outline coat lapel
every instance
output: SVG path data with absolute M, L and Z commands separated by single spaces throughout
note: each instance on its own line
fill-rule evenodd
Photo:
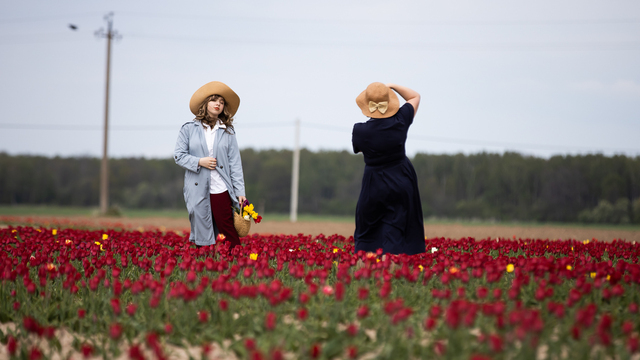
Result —
M 202 153 L 204 154 L 203 158 L 209 156 L 209 153 L 204 133 L 204 129 L 202 125 L 199 121 L 196 121 L 195 123 L 198 129 L 196 130 L 198 134 L 199 135 L 197 135 L 202 147 Z
M 217 160 L 217 148 L 219 148 L 220 141 L 222 140 L 222 137 L 225 131 L 225 128 L 218 128 L 218 130 L 216 131 L 214 144 L 213 149 L 213 153 L 212 157 L 216 158 Z

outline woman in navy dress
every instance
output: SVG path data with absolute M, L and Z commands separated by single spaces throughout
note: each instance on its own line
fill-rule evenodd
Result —
M 352 133 L 352 144 L 355 153 L 363 152 L 365 164 L 361 190 L 356 210 L 355 251 L 376 252 L 379 248 L 386 254 L 406 254 L 411 255 L 425 252 L 423 216 L 415 170 L 405 153 L 405 144 L 409 127 L 412 123 L 420 101 L 420 95 L 415 91 L 403 86 L 376 82 L 371 84 L 357 97 L 356 102 L 365 116 L 369 117 L 369 121 L 355 124 Z M 395 91 L 406 101 L 401 108 Z

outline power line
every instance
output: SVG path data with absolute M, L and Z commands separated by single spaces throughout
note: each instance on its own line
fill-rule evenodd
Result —
M 534 150 L 573 150 L 627 152 L 632 153 L 640 153 L 640 149 L 599 147 L 595 149 L 591 147 L 581 147 L 562 145 L 556 145 L 525 143 L 503 142 L 498 142 L 469 139 L 416 135 L 408 134 L 408 141 L 422 141 L 444 143 L 459 145 L 484 146 Z M 8 124 L 0 124 L 0 128 L 11 129 L 35 131 L 35 130 L 58 131 L 98 131 L 102 129 L 99 125 L 55 125 L 45 124 L 41 125 L 37 124 Z M 144 131 L 148 132 L 159 131 L 170 131 L 175 132 L 179 131 L 180 125 L 170 126 L 110 126 L 109 131 Z M 241 127 L 244 131 L 254 129 L 258 129 L 284 127 L 294 127 L 294 121 L 288 122 L 280 122 L 268 124 L 260 123 L 251 123 L 233 124 L 237 127 Z M 318 129 L 328 131 L 349 134 L 352 128 L 345 126 L 336 126 L 317 123 L 301 122 L 300 127 L 305 128 Z
M 512 20 L 468 20 L 464 21 L 448 20 L 387 20 L 386 23 L 395 24 L 432 26 L 516 26 L 543 25 L 587 25 L 600 24 L 604 25 L 611 24 L 640 24 L 640 18 L 622 18 L 618 19 L 566 19 L 546 20 L 542 19 Z M 312 23 L 325 24 L 334 24 L 338 23 L 349 24 L 362 24 L 377 23 L 377 19 L 370 19 L 336 18 L 332 19 L 324 18 L 280 18 L 258 17 L 245 17 L 217 16 L 215 22 L 268 22 L 281 24 L 286 23 L 297 23 L 308 24 Z M 24 16 L 0 18 L 0 24 L 7 23 L 38 22 L 65 19 L 76 17 L 91 17 L 102 14 L 102 12 L 87 12 L 85 13 L 76 13 L 40 16 Z M 206 15 L 157 13 L 128 11 L 116 11 L 119 16 L 129 16 L 141 18 L 154 18 L 184 20 L 206 20 L 211 21 L 211 17 Z
M 34 131 L 38 130 L 57 131 L 95 131 L 104 130 L 100 125 L 85 125 L 63 124 L 59 125 L 45 124 L 4 123 L 0 123 L 0 128 L 19 130 L 25 130 Z M 146 125 L 142 126 L 110 126 L 108 130 L 121 131 L 179 131 L 181 124 L 176 125 L 156 126 L 150 126 Z M 293 126 L 293 122 L 258 123 L 247 123 L 239 122 L 234 124 L 235 127 L 265 128 L 270 127 L 284 127 Z
M 47 21 L 62 20 L 60 19 L 68 20 L 69 18 L 86 17 L 92 17 L 104 14 L 101 12 L 90 12 L 88 13 L 66 14 L 62 15 L 44 16 L 21 17 L 9 18 L 0 18 L 0 24 L 11 23 L 39 22 Z
M 581 42 L 533 43 L 438 43 L 403 42 L 394 41 L 390 42 L 332 41 L 328 42 L 293 41 L 268 39 L 223 38 L 165 35 L 136 34 L 129 34 L 130 38 L 183 42 L 187 41 L 206 42 L 216 41 L 238 45 L 246 44 L 267 46 L 304 47 L 346 47 L 369 48 L 377 46 L 382 46 L 386 48 L 408 48 L 412 50 L 443 51 L 522 51 L 535 50 L 574 51 L 597 50 L 640 50 L 640 41 Z
M 412 25 L 435 26 L 518 26 L 541 25 L 589 25 L 600 24 L 604 25 L 611 24 L 640 24 L 640 18 L 623 18 L 621 19 L 569 19 L 547 20 L 494 20 L 485 21 L 479 20 L 457 21 L 453 20 L 449 21 L 433 20 L 386 20 L 385 23 L 389 24 Z M 248 22 L 252 23 L 259 22 L 267 22 L 281 24 L 285 23 L 308 24 L 367 24 L 378 23 L 378 19 L 356 19 L 350 18 L 346 19 L 308 18 L 278 18 L 256 17 L 230 17 L 220 16 L 215 19 L 216 22 Z M 160 13 L 136 12 L 124 11 L 126 12 L 118 12 L 119 15 L 152 18 L 170 19 L 179 20 L 204 20 L 211 21 L 211 16 L 190 14 L 188 15 Z

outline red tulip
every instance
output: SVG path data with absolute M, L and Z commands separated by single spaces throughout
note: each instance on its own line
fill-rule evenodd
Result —
M 353 346 L 351 346 L 347 348 L 347 354 L 350 359 L 356 359 L 358 355 L 358 352 L 357 347 Z
M 344 285 L 342 282 L 338 282 L 336 283 L 335 292 L 335 296 L 337 301 L 342 301 L 344 297 L 345 287 L 344 289 Z
M 369 294 L 369 290 L 366 288 L 359 288 L 358 291 L 358 298 L 359 300 L 363 300 L 367 299 L 367 298 Z
M 346 330 L 349 335 L 352 336 L 356 336 L 358 332 L 358 327 L 354 324 L 350 324 L 347 328 Z
M 307 319 L 308 315 L 308 313 L 307 309 L 303 308 L 300 308 L 297 313 L 298 319 L 299 319 L 303 321 Z
M 638 351 L 640 343 L 639 339 L 637 335 L 633 335 L 628 338 L 627 345 L 628 348 L 630 353 L 635 353 Z
M 281 350 L 277 349 L 274 349 L 271 354 L 271 359 L 274 360 L 284 360 L 284 356 Z
M 119 315 L 121 312 L 121 310 L 119 298 L 112 298 L 110 304 L 111 302 L 112 311 L 113 309 L 114 314 Z
M 197 313 L 198 314 L 198 318 L 201 323 L 205 323 L 208 321 L 209 315 L 207 311 L 202 310 Z
M 362 305 L 357 311 L 357 315 L 359 318 L 363 318 L 367 317 L 369 313 L 369 309 L 367 305 Z
M 121 325 L 117 323 L 115 323 L 111 325 L 109 329 L 109 334 L 111 338 L 115 340 L 119 339 L 122 334 L 123 330 Z
M 227 311 L 228 309 L 228 302 L 226 300 L 222 299 L 220 299 L 219 302 L 219 308 L 223 311 Z
M 501 336 L 494 334 L 489 337 L 489 340 L 492 351 L 497 352 L 501 352 L 503 349 Z
M 254 350 L 256 345 L 255 342 L 255 340 L 251 338 L 246 338 L 244 344 L 246 349 L 250 351 Z
M 17 350 L 17 342 L 16 338 L 11 335 L 8 335 L 7 340 L 7 349 L 8 353 L 12 356 L 14 356 Z
M 311 348 L 310 350 L 310 354 L 313 359 L 318 358 L 321 352 L 320 346 L 318 344 L 314 344 Z
M 424 325 L 425 329 L 429 331 L 433 330 L 435 327 L 437 323 L 437 319 L 433 318 L 434 317 L 430 317 L 425 320 L 425 324 Z
M 486 287 L 482 286 L 481 286 L 477 288 L 476 292 L 476 296 L 480 299 L 484 299 L 488 294 L 488 290 Z
M 29 360 L 38 360 L 42 359 L 43 354 L 42 353 L 38 347 L 34 347 L 30 350 L 29 355 Z
M 305 304 L 309 301 L 310 297 L 307 293 L 301 293 L 299 297 L 299 299 L 300 303 Z
M 128 304 L 126 308 L 126 311 L 128 315 L 133 316 L 135 315 L 137 309 L 137 305 L 133 304 Z
M 84 343 L 81 347 L 81 351 L 83 355 L 84 358 L 88 358 L 92 356 L 93 354 L 93 347 L 89 344 Z
M 267 330 L 272 330 L 275 328 L 277 319 L 276 314 L 272 312 L 268 312 L 266 315 L 265 320 L 265 326 Z

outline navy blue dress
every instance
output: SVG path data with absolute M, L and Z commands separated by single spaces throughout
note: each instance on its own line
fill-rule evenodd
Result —
M 365 164 L 361 190 L 356 210 L 355 252 L 361 250 L 374 253 L 379 247 L 386 253 L 411 255 L 425 252 L 423 216 L 415 170 L 405 153 L 405 144 L 409 127 L 413 123 L 414 109 L 411 104 L 405 103 L 394 116 L 382 119 L 369 119 L 366 123 L 355 123 L 352 134 L 352 145 L 355 153 L 363 152 Z

